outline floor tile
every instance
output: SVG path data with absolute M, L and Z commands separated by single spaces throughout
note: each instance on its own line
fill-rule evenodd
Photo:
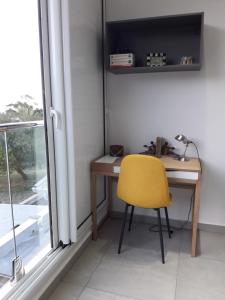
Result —
M 225 235 L 220 233 L 215 233 L 203 231 L 199 231 L 198 233 L 197 246 L 197 256 L 203 258 L 208 258 L 220 260 L 225 261 Z M 186 255 L 190 256 L 191 244 L 191 230 L 184 230 L 182 233 L 181 240 L 181 244 L 180 251 L 181 255 Z
M 178 261 L 178 254 L 170 252 L 167 256 L 166 263 L 163 265 L 159 254 L 151 250 L 132 248 L 127 247 L 125 251 L 119 255 L 115 252 L 117 251 L 114 245 L 109 248 L 100 264 L 92 276 L 87 286 L 96 289 L 129 297 L 132 297 L 145 300 L 149 299 L 154 300 L 173 300 L 175 294 L 176 276 Z
M 119 219 L 108 219 L 103 226 L 100 227 L 99 234 L 99 238 L 104 240 L 104 239 L 108 240 L 115 241 L 118 239 L 118 236 L 120 232 L 121 224 L 121 220 Z
M 106 222 L 100 231 L 99 238 L 96 242 L 92 241 L 85 250 L 77 261 L 72 265 L 70 270 L 64 277 L 58 287 L 49 299 L 54 300 L 101 300 L 198 300 L 225 300 L 225 286 L 224 282 L 225 274 L 225 235 L 200 231 L 197 247 L 197 253 L 202 255 L 195 258 L 190 258 L 191 242 L 191 230 L 175 231 L 171 240 L 168 237 L 167 232 L 164 232 L 165 255 L 166 264 L 162 265 L 159 238 L 158 233 L 149 232 L 149 225 L 135 222 L 130 233 L 126 229 L 122 250 L 120 255 L 117 254 L 118 242 L 121 225 L 121 220 L 112 220 Z
M 224 282 L 225 274 L 225 262 L 222 262 L 214 260 L 198 257 L 194 258 L 181 256 L 179 262 L 177 281 L 176 294 L 175 300 L 225 300 L 225 286 Z
M 181 237 L 180 252 L 180 256 L 185 256 L 190 257 L 191 253 L 191 249 L 192 235 L 192 231 L 190 230 L 182 230 L 181 233 Z M 201 252 L 199 242 L 199 237 L 197 240 L 197 245 L 196 254 L 197 256 L 201 255 Z
M 199 246 L 201 254 L 201 257 L 208 258 L 216 259 L 225 261 L 225 235 L 220 233 L 214 233 L 210 232 L 200 231 L 199 236 Z
M 76 262 L 72 265 L 70 270 L 69 271 L 62 280 L 65 282 L 69 282 L 81 286 L 85 286 L 89 279 L 92 273 L 100 262 L 108 246 L 108 241 L 100 239 L 96 241 L 92 241 L 84 251 L 83 253 Z
M 159 233 L 157 232 L 150 232 L 149 229 L 150 225 L 146 224 L 138 223 L 138 222 L 133 224 L 131 232 L 128 232 L 127 228 L 126 228 L 124 236 L 123 246 L 122 250 L 126 248 L 126 246 L 131 247 L 145 249 L 149 249 L 153 250 L 157 252 L 160 250 L 160 246 Z M 121 224 L 121 220 L 112 221 L 107 223 L 107 228 L 103 228 L 101 232 L 101 236 L 105 238 L 108 236 L 113 243 L 118 244 L 120 234 Z M 178 253 L 180 248 L 181 232 L 179 231 L 174 231 L 170 240 L 167 233 L 168 232 L 163 232 L 164 243 L 165 251 L 165 255 L 168 251 L 170 252 L 174 252 Z
M 79 296 L 79 300 L 138 300 L 138 299 L 127 297 L 122 296 L 97 290 L 88 288 L 85 288 L 80 297 Z
M 78 285 L 64 282 L 60 282 L 58 286 L 54 291 L 52 295 L 47 299 L 49 300 L 77 300 L 83 289 L 83 287 Z
M 134 224 L 134 226 L 131 232 L 126 232 L 124 239 L 124 245 L 129 245 L 127 246 L 132 247 L 144 249 L 148 250 L 149 249 L 159 252 L 160 250 L 160 244 L 159 233 L 157 232 L 150 232 L 149 229 L 149 225 L 147 224 Z M 168 234 L 167 232 L 163 232 L 163 238 L 164 242 L 165 254 L 168 252 L 172 252 L 177 253 L 179 252 L 180 242 L 180 233 L 178 232 L 174 232 L 171 239 L 169 239 Z
M 143 249 L 126 246 L 123 247 L 121 252 L 122 253 L 118 254 L 118 246 L 117 244 L 113 244 L 108 248 L 102 261 L 102 262 L 109 261 L 113 263 L 117 263 L 121 265 L 127 265 L 142 266 L 147 268 L 151 266 L 153 264 L 154 266 L 158 266 L 158 264 L 161 268 L 163 266 L 161 258 L 161 254 L 160 245 L 157 250 L 153 249 Z M 165 256 L 165 262 L 169 264 L 173 263 L 178 261 L 179 254 L 175 252 L 168 252 Z

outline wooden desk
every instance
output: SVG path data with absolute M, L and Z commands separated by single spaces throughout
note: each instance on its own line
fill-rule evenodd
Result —
M 198 158 L 192 158 L 186 162 L 182 162 L 168 156 L 164 156 L 160 158 L 163 163 L 165 167 L 168 179 L 169 185 L 175 187 L 192 187 L 194 190 L 194 195 L 192 213 L 192 237 L 191 252 L 191 256 L 196 256 L 196 248 L 198 225 L 199 212 L 200 198 L 200 192 L 201 170 L 200 164 Z M 112 177 L 117 178 L 119 175 L 120 164 L 122 159 L 118 158 L 113 162 L 110 163 L 105 161 L 107 157 L 102 157 L 104 158 L 97 159 L 91 162 L 91 197 L 92 219 L 92 227 L 93 239 L 96 240 L 97 238 L 97 212 L 96 189 L 96 176 L 108 176 L 108 211 L 110 216 L 112 209 Z

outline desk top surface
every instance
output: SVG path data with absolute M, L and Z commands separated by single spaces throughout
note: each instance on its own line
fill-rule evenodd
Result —
M 174 171 L 198 172 L 200 173 L 201 172 L 201 168 L 200 163 L 198 158 L 191 158 L 189 159 L 191 160 L 182 162 L 170 156 L 164 156 L 160 157 L 160 159 L 163 163 L 167 171 L 173 170 Z M 99 167 L 116 166 L 120 166 L 121 162 L 123 158 L 115 158 L 115 161 L 112 157 L 111 160 L 109 155 L 109 159 L 107 163 L 107 159 L 106 160 L 99 158 L 91 162 L 91 168 L 94 172 L 94 170 L 97 166 Z M 107 156 L 103 157 L 105 158 L 106 157 L 107 158 Z

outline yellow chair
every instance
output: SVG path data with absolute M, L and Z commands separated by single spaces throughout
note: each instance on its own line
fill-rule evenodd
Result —
M 168 187 L 168 183 L 164 167 L 161 161 L 157 158 L 144 155 L 134 154 L 126 156 L 121 163 L 117 192 L 118 198 L 126 202 L 125 211 L 121 231 L 118 250 L 118 255 L 121 251 L 121 249 L 124 233 L 128 210 L 128 206 L 132 206 L 129 224 L 129 231 L 131 230 L 132 218 L 133 220 L 134 207 L 155 209 L 157 211 L 160 241 L 162 260 L 165 264 L 164 253 L 164 249 L 162 229 L 160 210 L 160 208 L 164 208 L 166 217 L 167 226 L 169 238 L 171 238 L 171 234 L 169 221 L 167 208 L 171 203 L 171 198 Z

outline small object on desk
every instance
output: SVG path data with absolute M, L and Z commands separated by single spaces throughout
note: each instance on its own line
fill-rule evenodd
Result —
M 150 143 L 150 145 L 144 145 L 145 149 L 146 148 L 148 149 L 144 152 L 142 152 L 139 154 L 153 155 L 159 158 L 160 157 L 163 155 L 167 155 L 175 157 L 176 157 L 180 156 L 174 152 L 175 148 L 169 145 L 165 138 L 161 137 L 157 137 L 156 139 L 156 143 L 155 144 L 152 140 Z
M 177 154 L 174 152 L 175 148 L 175 147 L 170 146 L 168 142 L 166 140 L 165 142 L 162 146 L 161 150 L 161 154 L 164 155 L 174 156 L 176 157 L 179 155 Z
M 118 157 L 113 157 L 109 155 L 106 155 L 102 157 L 95 161 L 98 163 L 106 163 L 111 164 L 115 162 L 117 158 Z
M 162 144 L 164 139 L 161 137 L 157 137 L 156 140 L 156 149 L 155 156 L 159 158 L 160 157 L 161 157 Z
M 191 140 L 187 139 L 184 135 L 180 134 L 179 134 L 175 136 L 175 139 L 180 142 L 183 142 L 185 145 L 185 149 L 183 155 L 181 155 L 178 159 L 181 161 L 188 161 L 189 159 L 186 155 L 187 149 L 189 145 L 189 144 L 194 143 Z
M 155 155 L 156 150 L 156 146 L 154 142 L 152 141 L 151 140 L 150 145 L 145 145 L 142 147 L 149 148 L 144 152 L 143 153 L 143 154 L 154 155 Z
M 124 154 L 124 146 L 122 145 L 110 145 L 110 156 L 115 157 L 122 157 Z

